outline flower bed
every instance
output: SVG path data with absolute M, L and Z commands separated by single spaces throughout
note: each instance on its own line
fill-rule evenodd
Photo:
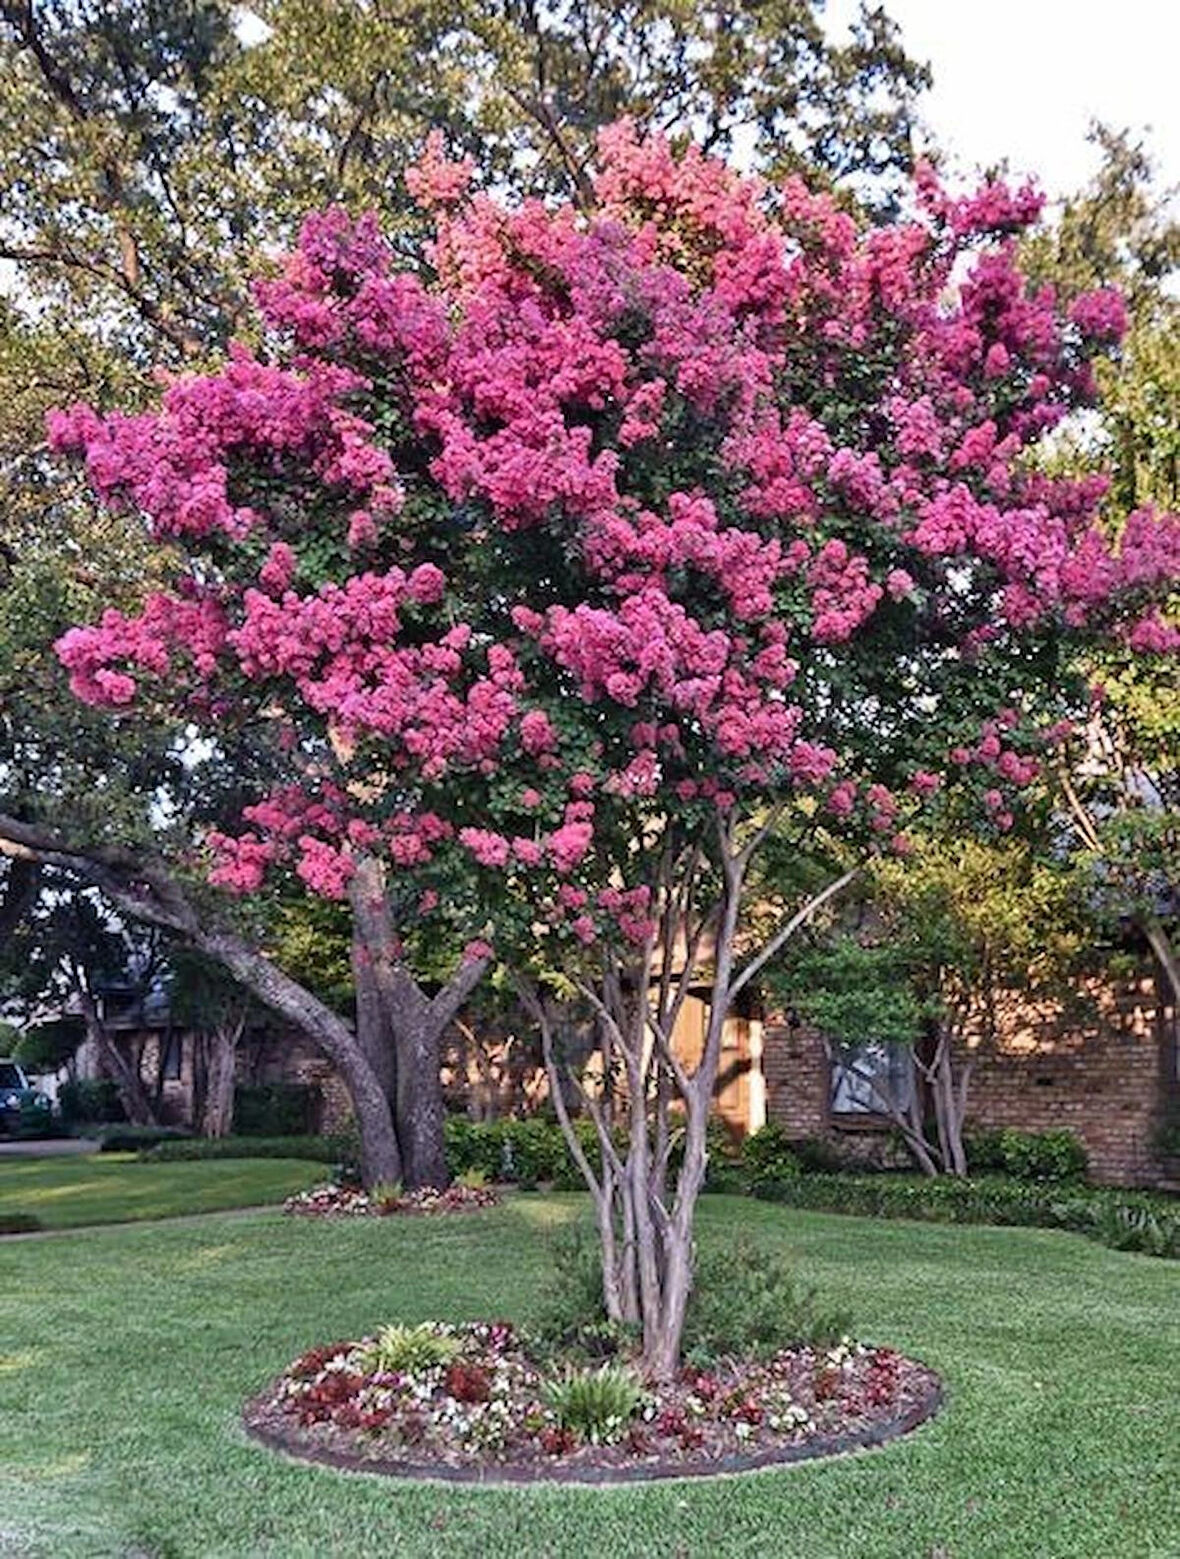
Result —
M 470 1211 L 497 1205 L 499 1195 L 493 1188 L 455 1183 L 444 1189 L 426 1187 L 412 1191 L 395 1190 L 387 1194 L 369 1193 L 358 1187 L 330 1183 L 290 1196 L 283 1204 L 284 1212 L 313 1217 L 389 1216 L 399 1214 L 437 1214 Z
M 937 1409 L 941 1390 L 934 1372 L 892 1351 L 845 1341 L 831 1350 L 796 1347 L 759 1363 L 724 1360 L 708 1370 L 686 1368 L 670 1383 L 650 1387 L 619 1363 L 585 1369 L 543 1364 L 509 1323 L 391 1327 L 377 1337 L 316 1348 L 296 1361 L 245 1410 L 246 1427 L 258 1439 L 300 1457 L 375 1472 L 471 1481 L 605 1481 L 708 1474 L 811 1458 L 884 1442 L 919 1425 Z

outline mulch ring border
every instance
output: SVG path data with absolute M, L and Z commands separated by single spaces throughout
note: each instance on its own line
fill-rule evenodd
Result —
M 880 1448 L 913 1432 L 935 1416 L 946 1400 L 942 1380 L 929 1370 L 930 1381 L 919 1400 L 895 1416 L 850 1433 L 820 1435 L 776 1449 L 746 1456 L 666 1462 L 646 1462 L 633 1466 L 553 1465 L 527 1466 L 492 1464 L 467 1468 L 391 1457 L 369 1457 L 307 1445 L 293 1432 L 284 1432 L 254 1418 L 271 1398 L 268 1391 L 246 1402 L 241 1417 L 248 1438 L 294 1459 L 339 1470 L 431 1483 L 491 1487 L 543 1485 L 576 1485 L 605 1487 L 661 1481 L 727 1477 Z

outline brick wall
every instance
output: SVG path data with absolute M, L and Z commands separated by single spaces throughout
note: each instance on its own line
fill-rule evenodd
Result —
M 969 1052 L 974 1062 L 968 1097 L 968 1129 L 1012 1127 L 1029 1132 L 1068 1128 L 1085 1144 L 1094 1180 L 1114 1184 L 1152 1184 L 1166 1173 L 1152 1142 L 1167 1101 L 1180 1093 L 1177 1065 L 1177 1022 L 1152 975 L 1116 987 L 1090 984 L 1068 1003 L 1031 1004 L 1017 993 L 1000 993 L 970 1023 L 958 1063 Z M 821 1038 L 812 1030 L 772 1018 L 765 1024 L 763 1065 L 767 1083 L 768 1118 L 794 1136 L 822 1136 L 838 1142 L 848 1151 L 881 1154 L 889 1132 L 834 1125 L 828 1110 L 829 1066 Z
M 1152 1142 L 1166 1101 L 1176 1079 L 1176 1023 L 1153 976 L 1146 976 L 1118 987 L 1090 984 L 1070 1011 L 1051 1004 L 1027 1005 L 1010 995 L 997 1001 L 994 1014 L 981 1016 L 969 1040 L 978 1059 L 969 1094 L 969 1124 L 1032 1130 L 1070 1129 L 1086 1145 L 1093 1179 L 1113 1184 L 1147 1184 L 1159 1178 L 1162 1169 Z

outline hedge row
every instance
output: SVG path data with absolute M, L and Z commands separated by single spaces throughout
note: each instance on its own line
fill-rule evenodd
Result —
M 446 1122 L 446 1146 L 449 1169 L 457 1175 L 474 1169 L 492 1180 L 532 1187 L 546 1182 L 559 1189 L 584 1189 L 584 1181 L 557 1122 L 540 1116 L 478 1123 L 461 1116 L 451 1116 Z M 720 1121 L 709 1126 L 709 1172 L 706 1189 L 741 1189 L 732 1141 Z M 593 1122 L 582 1118 L 574 1123 L 582 1151 L 596 1172 L 601 1168 L 601 1148 Z M 680 1157 L 681 1142 L 674 1139 L 671 1161 L 675 1169 Z M 626 1151 L 622 1136 L 618 1146 Z
M 126 1124 L 103 1127 L 100 1133 L 99 1152 L 106 1153 L 145 1152 L 161 1145 L 195 1140 L 186 1128 L 163 1126 L 142 1126 Z
M 353 1166 L 358 1156 L 358 1145 L 354 1137 L 342 1136 L 291 1135 L 266 1137 L 232 1135 L 219 1138 L 189 1137 L 163 1140 L 141 1152 L 140 1157 L 151 1162 L 197 1161 L 242 1158 L 279 1158 L 309 1160 L 334 1165 Z
M 320 1089 L 314 1084 L 281 1082 L 258 1084 L 237 1084 L 234 1089 L 233 1122 L 236 1135 L 272 1138 L 283 1136 L 306 1136 L 311 1133 L 320 1101 Z M 108 1079 L 79 1079 L 62 1084 L 58 1106 L 63 1124 L 72 1127 L 83 1125 L 125 1125 L 126 1117 L 115 1083 Z M 162 1129 L 126 1127 L 129 1132 Z
M 993 1173 L 1018 1181 L 1041 1184 L 1083 1181 L 1088 1167 L 1086 1149 L 1071 1131 L 1063 1130 L 1036 1133 L 1007 1128 L 970 1134 L 964 1143 L 971 1176 Z M 865 1173 L 886 1172 L 880 1163 L 870 1163 L 826 1138 L 797 1138 L 788 1135 L 781 1126 L 770 1124 L 743 1140 L 739 1163 L 748 1188 L 755 1191 L 760 1184 L 793 1178 L 797 1174 Z
M 453 1176 L 476 1170 L 491 1181 L 530 1187 L 548 1183 L 559 1189 L 582 1189 L 583 1181 L 557 1123 L 540 1117 L 474 1123 L 465 1116 L 450 1116 L 445 1127 L 447 1162 Z M 306 1159 L 354 1169 L 359 1159 L 359 1144 L 354 1136 L 277 1135 L 272 1137 L 234 1135 L 216 1139 L 161 1134 L 152 1128 L 117 1128 L 108 1139 L 113 1145 L 142 1147 L 142 1158 L 157 1162 L 256 1157 Z M 744 1189 L 731 1147 L 721 1128 L 710 1131 L 710 1187 Z M 600 1165 L 600 1147 L 591 1121 L 578 1121 L 576 1127 L 583 1150 L 596 1170 Z
M 753 1193 L 759 1197 L 810 1210 L 886 1218 L 905 1218 L 937 1222 L 1045 1227 L 1079 1233 L 1117 1249 L 1180 1260 L 1180 1202 L 1161 1194 L 1078 1185 L 1034 1185 L 1000 1177 L 920 1179 L 893 1175 L 816 1174 L 760 1183 Z
M 711 1130 L 709 1189 L 740 1192 L 816 1211 L 967 1224 L 1034 1226 L 1075 1231 L 1115 1248 L 1180 1260 L 1180 1201 L 1161 1195 L 1088 1186 L 1076 1178 L 1077 1150 L 1067 1133 L 1026 1134 L 1005 1132 L 995 1148 L 1032 1180 L 1010 1175 L 928 1179 L 893 1173 L 864 1174 L 829 1168 L 835 1150 L 828 1144 L 790 1141 L 775 1127 L 748 1138 L 736 1152 L 719 1126 Z M 453 1175 L 475 1170 L 492 1180 L 529 1187 L 549 1183 L 560 1189 L 581 1189 L 583 1183 L 557 1124 L 541 1117 L 480 1123 L 455 1115 L 445 1125 L 448 1162 Z M 348 1168 L 357 1164 L 357 1143 L 353 1137 L 278 1136 L 167 1140 L 142 1156 L 157 1161 L 245 1157 L 300 1158 Z M 599 1166 L 599 1146 L 591 1122 L 578 1122 L 579 1139 L 593 1166 Z

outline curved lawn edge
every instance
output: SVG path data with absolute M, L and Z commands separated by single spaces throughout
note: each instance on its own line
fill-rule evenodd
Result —
M 642 1464 L 632 1467 L 598 1467 L 587 1465 L 551 1469 L 493 1464 L 468 1468 L 389 1457 L 367 1457 L 303 1444 L 295 1433 L 285 1433 L 251 1418 L 270 1397 L 267 1391 L 247 1401 L 240 1418 L 247 1437 L 294 1460 L 348 1472 L 400 1479 L 404 1481 L 491 1488 L 574 1485 L 608 1487 L 680 1480 L 704 1481 L 833 1458 L 883 1447 L 901 1439 L 929 1422 L 946 1402 L 942 1379 L 931 1371 L 932 1382 L 915 1404 L 893 1417 L 849 1434 L 816 1436 L 782 1448 L 750 1455 L 707 1460 Z

